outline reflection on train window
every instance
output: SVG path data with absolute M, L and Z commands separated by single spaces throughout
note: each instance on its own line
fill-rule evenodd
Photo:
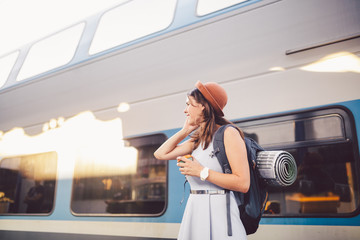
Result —
M 81 159 L 76 160 L 71 207 L 74 214 L 114 214 L 137 215 L 160 215 L 165 210 L 166 204 L 166 197 L 167 161 L 161 161 L 154 158 L 153 153 L 166 139 L 165 135 L 156 134 L 148 136 L 133 138 L 126 140 L 130 148 L 135 148 L 137 151 L 136 161 L 132 164 L 131 170 L 126 170 L 126 166 L 114 167 L 101 170 L 97 167 L 92 167 L 92 160 Z M 112 164 L 116 165 L 117 160 L 113 159 Z M 126 162 L 126 158 L 121 160 Z
M 7 158 L 2 159 L 0 163 L 0 214 L 48 214 L 52 211 L 54 204 L 54 200 L 57 166 L 57 154 L 54 152 L 45 153 Z
M 357 167 L 359 159 L 354 127 L 349 114 L 343 110 L 336 108 L 270 118 L 239 123 L 246 135 L 255 139 L 268 150 L 286 150 L 294 156 L 298 167 L 298 174 L 296 182 L 290 187 L 268 187 L 269 199 L 265 211 L 265 216 L 310 216 L 349 215 L 359 207 L 360 199 Z

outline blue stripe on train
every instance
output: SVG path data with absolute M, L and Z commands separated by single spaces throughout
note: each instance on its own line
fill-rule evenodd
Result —
M 169 176 L 170 176 L 168 184 L 169 188 L 167 209 L 163 215 L 151 217 L 132 217 L 110 216 L 75 216 L 71 214 L 69 207 L 70 198 L 69 194 L 72 184 L 72 180 L 70 179 L 58 181 L 57 196 L 62 196 L 59 198 L 67 200 L 56 200 L 56 210 L 50 216 L 1 216 L 2 219 L 21 219 L 44 220 L 65 220 L 88 221 L 107 221 L 130 222 L 155 222 L 180 223 L 182 218 L 183 212 L 186 205 L 186 200 L 188 196 L 189 186 L 187 185 L 185 192 L 185 202 L 180 206 L 180 202 L 183 196 L 184 188 L 183 189 L 184 177 L 179 172 L 175 161 L 169 161 Z M 302 218 L 294 217 L 262 217 L 261 224 L 294 225 L 322 225 L 355 226 L 360 226 L 360 216 L 358 211 L 356 216 L 350 217 L 315 217 L 311 218 L 307 217 Z M 357 136 L 360 136 L 360 100 L 355 100 L 336 104 L 345 107 L 351 111 L 354 117 Z M 169 137 L 178 131 L 178 129 L 173 129 L 162 132 Z M 328 106 L 334 106 L 335 104 L 327 105 Z M 327 106 L 319 106 L 323 108 Z M 313 108 L 311 108 L 302 110 L 308 110 Z M 0 234 L 0 239 L 7 239 L 5 238 L 1 238 Z

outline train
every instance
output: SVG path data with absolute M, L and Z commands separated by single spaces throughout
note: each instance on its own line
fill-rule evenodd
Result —
M 228 92 L 229 103 L 224 110 L 225 116 L 267 150 L 285 150 L 293 155 L 299 171 L 295 184 L 285 187 L 268 187 L 269 198 L 257 232 L 247 239 L 360 239 L 360 157 L 359 147 L 360 123 L 360 0 L 234 0 L 230 1 L 198 0 L 128 0 L 0 57 L 0 239 L 66 239 L 176 239 L 189 193 L 189 188 L 174 161 L 156 160 L 152 153 L 167 139 L 183 126 L 185 119 L 184 109 L 187 93 L 193 89 L 196 82 L 217 82 Z

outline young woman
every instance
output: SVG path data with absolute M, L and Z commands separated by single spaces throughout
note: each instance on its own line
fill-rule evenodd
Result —
M 192 240 L 205 239 L 219 240 L 228 239 L 246 239 L 246 233 L 240 219 L 238 210 L 234 195 L 231 192 L 231 212 L 232 236 L 228 236 L 227 228 L 226 207 L 226 198 L 225 189 L 239 191 L 244 193 L 248 191 L 250 183 L 249 168 L 243 133 L 232 127 L 226 128 L 224 135 L 224 140 L 225 150 L 232 170 L 232 174 L 224 174 L 218 161 L 213 151 L 213 137 L 217 129 L 222 125 L 232 124 L 224 118 L 223 109 L 227 102 L 227 95 L 224 89 L 216 83 L 208 83 L 204 84 L 197 82 L 196 87 L 188 96 L 185 109 L 186 119 L 183 128 L 159 147 L 154 154 L 157 159 L 164 160 L 178 159 L 178 164 L 181 174 L 186 175 L 191 187 L 191 193 L 186 206 L 179 233 L 178 239 Z M 180 144 L 178 144 L 190 134 L 190 139 Z M 183 157 L 188 154 L 192 155 L 193 160 Z

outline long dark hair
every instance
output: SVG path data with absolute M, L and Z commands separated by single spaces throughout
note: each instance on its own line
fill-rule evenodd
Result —
M 211 105 L 204 97 L 200 91 L 196 88 L 187 95 L 194 97 L 195 101 L 203 105 L 204 106 L 203 115 L 203 121 L 205 124 L 203 128 L 201 127 L 196 130 L 191 136 L 191 137 L 194 142 L 194 150 L 198 147 L 201 142 L 203 149 L 207 149 L 207 148 L 211 142 L 216 130 L 216 125 L 221 125 L 219 126 L 230 124 L 234 125 L 239 131 L 242 138 L 244 139 L 244 135 L 241 129 L 239 128 L 230 121 L 221 116 L 216 113 Z

